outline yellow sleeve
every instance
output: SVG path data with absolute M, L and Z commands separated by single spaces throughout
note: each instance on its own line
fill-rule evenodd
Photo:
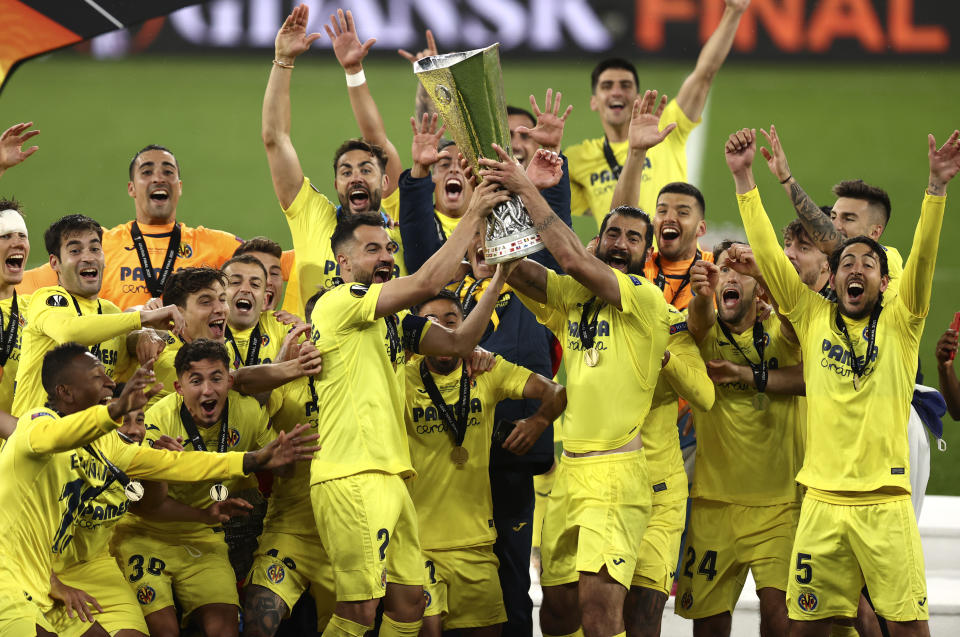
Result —
M 382 199 L 381 204 L 381 210 L 385 213 L 395 222 L 399 222 L 399 188 L 395 188 L 391 193 Z
M 258 409 L 260 419 L 258 425 L 256 441 L 257 449 L 264 447 L 277 437 L 277 432 L 272 426 L 271 428 L 268 414 L 270 406 L 269 400 L 267 405 Z M 274 411 L 278 410 L 282 400 L 278 399 L 273 402 Z M 275 393 L 279 394 L 279 392 L 271 392 L 271 395 Z
M 685 327 L 672 334 L 668 342 L 670 357 L 661 372 L 675 392 L 690 403 L 696 410 L 709 411 L 715 402 L 715 385 L 709 377 L 698 347 Z
M 305 319 L 309 321 L 310 317 L 302 317 L 307 299 L 301 299 L 300 291 L 299 276 L 299 270 L 294 266 L 290 272 L 289 277 L 285 286 L 282 307 L 283 310 Z
M 26 412 L 18 422 L 18 427 L 24 425 L 29 428 L 29 436 L 28 445 L 35 454 L 40 455 L 61 452 L 81 447 L 118 428 L 123 423 L 111 420 L 106 405 L 98 405 L 58 419 L 46 410 L 34 410 Z
M 925 195 L 922 205 L 920 219 L 917 225 L 911 250 L 901 278 L 899 297 L 908 311 L 916 317 L 925 317 L 929 310 L 933 278 L 945 206 L 945 196 Z
M 560 311 L 541 303 L 535 301 L 514 290 L 516 297 L 534 316 L 541 324 L 545 326 L 555 334 L 559 334 L 564 328 L 566 316 L 560 313 Z
M 243 452 L 228 452 L 222 453 L 187 451 L 176 452 L 144 446 L 126 445 L 121 442 L 117 447 L 117 453 L 112 456 L 109 452 L 104 455 L 132 478 L 142 478 L 159 481 L 176 482 L 199 482 L 243 477 Z
M 780 246 L 777 235 L 765 211 L 757 187 L 749 192 L 737 196 L 740 211 L 748 242 L 753 250 L 758 265 L 781 311 L 788 316 L 806 293 L 813 293 L 803 284 L 794 268 Z
M 42 332 L 58 343 L 77 342 L 83 345 L 90 346 L 98 344 L 141 327 L 140 312 L 128 312 L 112 314 L 77 316 L 74 308 L 69 305 L 65 307 L 56 305 L 55 297 L 64 298 L 57 292 L 53 291 L 32 300 L 30 309 L 37 308 L 36 312 L 31 315 L 31 322 Z
M 670 123 L 676 123 L 677 127 L 668 137 L 665 141 L 675 144 L 679 143 L 682 148 L 685 144 L 687 139 L 694 128 L 699 124 L 701 120 L 695 122 L 688 117 L 680 107 L 676 99 L 672 99 L 667 105 L 661 115 L 659 122 L 659 127 L 661 130 Z
M 546 298 L 547 296 L 546 306 L 555 310 L 565 317 L 569 312 L 570 308 L 579 303 L 585 302 L 594 296 L 589 290 L 569 275 L 560 275 L 551 269 L 547 269 Z
M 334 325 L 337 332 L 350 331 L 358 325 L 369 324 L 376 320 L 376 306 L 383 284 L 373 284 L 369 286 L 355 283 L 345 283 L 338 288 L 324 295 L 321 299 L 326 299 L 327 295 L 332 295 L 330 301 L 323 305 L 323 310 Z
M 526 384 L 533 372 L 523 367 L 514 364 L 497 355 L 495 355 L 496 363 L 490 374 L 492 374 L 491 380 L 497 396 L 497 402 L 510 399 L 518 400 L 523 398 Z

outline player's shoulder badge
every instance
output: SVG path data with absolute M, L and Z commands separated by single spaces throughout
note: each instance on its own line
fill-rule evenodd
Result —
M 48 412 L 40 411 L 42 412 L 34 412 L 31 416 L 31 420 L 33 420 L 42 417 L 54 417 Z
M 360 298 L 364 297 L 368 290 L 368 286 L 360 284 L 351 284 L 349 290 L 351 295 L 355 297 Z
M 669 331 L 670 335 L 676 334 L 682 331 L 688 331 L 688 321 L 682 321 L 677 323 L 672 324 Z
M 69 304 L 67 298 L 63 295 L 58 293 L 54 293 L 47 297 L 46 301 L 46 305 L 53 307 L 68 307 Z
M 642 283 L 642 278 L 635 275 L 630 274 L 628 277 L 633 283 L 636 286 L 640 286 Z

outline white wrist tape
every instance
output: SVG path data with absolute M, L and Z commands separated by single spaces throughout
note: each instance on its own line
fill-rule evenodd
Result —
M 363 85 L 366 81 L 364 72 L 362 69 L 358 72 L 353 74 L 346 74 L 346 83 L 348 87 L 357 87 Z

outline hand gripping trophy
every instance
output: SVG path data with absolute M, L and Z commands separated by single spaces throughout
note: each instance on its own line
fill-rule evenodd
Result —
M 461 152 L 478 175 L 480 157 L 498 158 L 491 147 L 494 142 L 512 154 L 499 55 L 499 43 L 486 48 L 427 57 L 416 62 L 413 70 L 432 99 Z M 492 264 L 518 259 L 541 250 L 544 246 L 520 198 L 514 195 L 510 200 L 497 206 L 489 217 L 485 239 L 485 260 Z

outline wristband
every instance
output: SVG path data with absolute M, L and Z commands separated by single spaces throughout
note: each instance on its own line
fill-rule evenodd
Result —
M 289 64 L 282 62 L 275 58 L 272 62 L 275 65 L 279 67 L 287 69 L 291 69 L 295 68 L 293 64 Z
M 363 85 L 366 81 L 363 69 L 358 72 L 353 74 L 347 73 L 345 77 L 346 77 L 346 83 L 348 87 L 357 87 Z
M 785 184 L 792 178 L 792 174 L 789 174 L 788 177 L 783 180 L 780 181 L 780 184 Z

